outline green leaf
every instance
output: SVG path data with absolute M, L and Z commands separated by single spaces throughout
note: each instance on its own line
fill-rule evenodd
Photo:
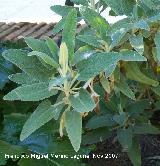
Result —
M 61 105 L 55 106 L 50 104 L 52 103 L 48 100 L 46 100 L 39 104 L 39 105 L 36 109 L 31 115 L 27 121 L 26 121 L 24 125 L 20 136 L 20 140 L 23 141 L 25 139 L 34 132 L 42 126 L 48 122 L 53 118 L 57 120 L 61 110 L 63 109 L 63 105 Z
M 13 73 L 12 72 L 10 68 L 13 68 L 11 67 L 12 65 L 8 63 L 7 65 L 7 63 L 4 59 L 2 62 L 0 60 L 0 72 L 5 74 L 6 75 Z M 0 56 L 1 56 L 1 55 L 0 54 Z
M 111 137 L 111 132 L 108 131 L 108 128 L 104 127 L 103 128 L 99 128 L 88 132 L 84 135 L 82 137 L 82 144 L 85 145 L 89 145 L 105 141 L 107 138 Z
M 79 4 L 86 6 L 88 5 L 88 1 L 86 0 L 71 0 L 71 2 L 76 3 L 74 4 L 81 5 Z
M 68 49 L 69 55 L 70 60 L 73 60 L 74 55 L 75 39 L 77 24 L 77 11 L 74 9 L 70 11 L 66 18 L 63 31 L 62 34 L 62 42 L 66 43 Z
M 81 140 L 82 128 L 82 118 L 81 114 L 73 110 L 74 111 L 66 111 L 65 114 L 65 127 L 69 138 L 73 147 L 76 152 L 80 149 Z
M 149 18 L 148 19 L 149 22 L 156 22 L 160 20 L 160 14 L 156 14 L 158 15 L 155 15 Z
M 105 71 L 107 76 L 111 74 L 115 68 L 116 65 L 119 60 L 130 61 L 146 61 L 146 58 L 137 53 L 133 51 L 124 51 L 119 53 L 117 52 L 112 52 L 96 53 L 91 56 L 90 55 L 87 59 L 80 61 L 77 65 L 77 67 L 79 71 L 80 75 L 78 79 L 81 80 L 88 80 L 88 79 L 93 77 L 99 74 L 100 72 Z M 108 73 L 110 74 L 107 74 Z
M 107 0 L 102 0 L 110 7 L 111 7 L 112 10 L 118 15 L 132 15 L 133 7 L 135 3 L 135 1 L 133 0 L 121 0 L 117 1 Z
M 143 8 L 141 8 L 138 4 L 137 2 L 133 7 L 133 17 L 136 21 L 137 20 L 145 15 L 144 12 Z
M 123 19 L 118 21 L 111 25 L 111 28 L 109 34 L 113 34 L 117 31 L 121 29 L 126 29 L 129 28 L 130 30 L 133 25 L 133 21 L 132 23 L 131 20 L 129 18 L 125 18 Z
M 41 52 L 35 51 L 31 51 L 33 52 L 28 53 L 28 56 L 37 56 L 37 57 L 42 59 L 45 63 L 55 68 L 59 67 L 58 66 L 57 62 L 55 62 L 55 60 L 46 54 Z
M 117 1 L 109 0 L 104 0 L 104 1 L 115 13 L 119 15 L 123 15 L 124 14 L 123 11 L 122 4 L 122 0 Z
M 75 111 L 80 112 L 80 113 L 83 112 L 87 112 L 92 111 L 95 107 L 96 106 L 93 99 L 92 99 L 90 94 L 86 91 L 88 90 L 80 89 L 80 91 L 76 94 L 72 96 L 71 95 L 69 99 L 71 103 L 71 104 Z
M 107 126 L 112 126 L 116 125 L 115 121 L 113 119 L 113 115 L 109 114 L 101 116 L 94 116 L 87 122 L 86 127 L 86 128 L 93 129 L 94 129 Z
M 125 95 L 133 100 L 135 100 L 135 95 L 128 85 L 127 82 L 126 82 L 122 80 L 116 83 L 116 87 Z
M 7 161 L 2 157 L 0 155 L 0 165 L 6 165 Z
M 54 71 L 55 70 L 48 69 L 36 58 L 38 57 L 29 57 L 27 56 L 27 52 L 25 51 L 15 49 L 11 49 L 4 52 L 3 52 L 2 56 L 7 60 L 11 62 L 17 66 L 26 73 L 31 76 L 35 79 L 42 81 L 46 81 L 47 80 L 53 75 Z
M 55 6 L 51 6 L 50 9 L 59 15 L 63 17 L 64 17 L 70 13 L 73 8 L 74 10 L 74 7 L 70 6 L 65 6 L 57 5 L 53 5 Z
M 151 90 L 156 94 L 160 96 L 160 86 L 159 85 L 156 87 L 151 87 Z
M 95 36 L 89 35 L 80 35 L 76 37 L 78 38 L 77 39 L 85 43 L 94 47 L 98 47 L 96 48 L 102 47 L 102 43 L 100 42 L 103 40 Z
M 119 115 L 115 115 L 113 116 L 113 120 L 119 124 L 119 125 L 123 126 L 125 123 L 127 119 L 126 118 L 126 113 L 124 112 L 120 112 L 120 114 Z
M 131 161 L 134 166 L 141 166 L 141 150 L 140 145 L 137 138 L 134 138 L 132 142 L 132 147 L 128 149 L 128 153 L 127 151 L 129 157 Z
M 130 127 L 126 129 L 119 129 L 117 132 L 117 136 L 118 140 L 124 149 L 127 149 L 132 147 L 132 128 Z
M 78 79 L 81 80 L 87 80 L 97 75 L 102 71 L 104 71 L 108 72 L 113 71 L 113 70 L 112 66 L 116 66 L 113 64 L 116 64 L 119 60 L 119 54 L 115 52 L 109 52 L 111 53 L 104 52 L 106 53 L 96 53 L 91 56 L 87 59 L 83 60 L 77 64 L 77 67 L 79 71 L 80 75 Z
M 9 142 L 13 144 L 17 144 L 19 141 L 19 135 L 22 129 L 24 123 L 27 119 L 29 117 L 25 114 L 24 113 L 26 111 L 30 108 L 34 106 L 32 104 L 28 104 L 28 105 L 27 107 L 26 103 L 18 103 L 18 104 L 15 109 L 18 109 L 15 111 L 24 112 L 22 113 L 24 114 L 18 113 L 11 113 L 9 114 L 4 116 L 3 127 L 3 129 L 1 133 L 1 138 L 7 142 Z M 11 112 L 14 112 L 13 108 L 9 108 L 11 109 Z
M 47 54 L 50 55 L 51 54 L 49 49 L 46 44 L 45 41 L 32 38 L 33 37 L 26 37 L 24 38 L 27 45 L 34 51 L 42 52 Z
M 129 29 L 129 27 L 125 28 L 122 28 L 117 30 L 113 33 L 111 35 L 112 42 L 110 46 L 110 50 L 111 49 L 120 44 L 120 43 L 123 38 L 123 36 L 124 38 L 126 34 Z
M 92 50 L 94 49 L 88 46 L 82 46 L 84 47 L 80 47 L 75 53 L 74 59 L 74 63 L 76 64 L 81 61 L 89 57 L 95 53 L 96 53 L 96 50 Z
M 37 101 L 42 100 L 46 98 L 48 98 L 56 94 L 58 92 L 55 90 L 49 91 L 48 86 L 49 86 L 47 82 L 39 82 L 41 83 L 36 83 L 28 85 L 22 85 L 13 90 L 6 95 L 4 96 L 4 100 L 9 100 L 13 101 L 13 100 L 30 101 Z
M 10 80 L 19 84 L 26 84 L 30 85 L 28 84 L 38 83 L 39 81 L 34 79 L 34 78 L 23 72 L 24 73 L 18 73 L 10 75 L 9 74 L 9 78 Z
M 145 99 L 143 100 L 141 100 L 130 103 L 126 108 L 127 112 L 128 112 L 129 116 L 138 117 L 142 112 L 150 107 L 149 100 Z
M 107 21 L 98 13 L 91 9 L 87 8 L 85 8 L 85 9 L 81 11 L 81 13 L 86 21 L 91 27 L 97 31 L 98 35 L 100 35 L 102 39 L 105 39 L 106 35 L 106 31 L 109 30 L 110 27 Z
M 41 166 L 47 165 L 48 166 L 52 166 L 53 164 L 53 162 L 55 166 L 59 166 L 57 162 L 51 161 L 48 159 L 42 158 L 38 160 L 37 159 L 32 157 L 33 158 L 23 158 L 18 161 L 18 166 L 29 166 L 27 165 L 34 166 L 38 166 L 36 165 Z
M 2 90 L 6 84 L 8 81 L 9 83 L 8 75 L 12 74 L 14 72 L 13 67 L 13 65 L 12 64 L 8 62 L 2 57 L 1 52 L 0 53 L 0 90 Z
M 135 29 L 143 29 L 149 31 L 150 29 L 149 25 L 148 24 L 145 20 L 142 19 L 140 20 L 139 21 L 134 23 L 133 26 Z
M 48 47 L 49 48 L 53 58 L 55 61 L 58 61 L 58 56 L 59 48 L 54 40 L 50 38 L 47 38 L 46 41 L 46 43 Z
M 54 27 L 52 32 L 53 34 L 54 35 L 58 33 L 62 30 L 63 30 L 65 24 L 66 18 L 67 17 L 65 17 L 61 19 Z
M 151 9 L 154 7 L 154 3 L 153 0 L 141 0 L 145 5 Z
M 65 77 L 55 77 L 51 79 L 49 83 L 49 90 L 50 90 L 55 86 L 61 86 L 64 82 L 66 79 Z
M 140 70 L 137 64 L 138 63 L 133 62 L 131 63 L 127 63 L 126 66 L 126 74 L 127 78 L 132 79 L 130 80 L 134 80 L 140 82 L 144 84 L 151 85 L 155 87 L 158 86 L 159 82 L 152 79 L 144 75 Z
M 116 63 L 111 66 L 110 67 L 109 71 L 108 68 L 105 72 L 105 77 L 108 78 L 112 75 L 115 69 L 116 69 L 117 63 Z
M 155 39 L 154 39 L 156 46 L 156 51 L 157 55 L 156 53 L 157 57 L 159 63 L 160 61 L 160 32 L 157 32 L 155 36 Z
M 135 0 L 122 0 L 122 3 L 123 13 L 128 16 L 128 15 L 131 16 L 132 16 L 133 10 L 134 5 L 136 4 Z
M 160 130 L 159 129 L 155 127 L 150 124 L 142 124 L 138 125 L 138 124 L 134 126 L 133 129 L 134 133 L 137 134 L 160 134 Z
M 145 20 L 142 19 L 134 22 L 129 19 L 125 18 L 126 19 L 121 20 L 114 24 L 113 24 L 111 29 L 108 35 L 111 36 L 112 42 L 110 48 L 112 48 L 118 45 L 127 41 L 130 36 L 131 35 L 127 32 L 131 32 L 129 31 L 133 30 L 141 29 L 149 31 L 150 29 L 150 28 L 148 24 Z
M 132 35 L 129 40 L 130 40 L 130 42 L 132 46 L 139 54 L 143 55 L 144 51 L 144 48 L 143 37 L 140 33 L 139 35 L 135 36 L 137 35 Z
M 147 61 L 147 59 L 145 57 L 134 51 L 122 51 L 120 52 L 121 54 L 120 60 L 125 61 Z
M 108 79 L 104 77 L 103 76 L 100 80 L 101 84 L 105 91 L 109 94 L 111 91 L 110 84 Z
M 137 20 L 133 21 L 133 20 L 129 18 L 125 18 L 113 24 L 110 30 L 110 34 L 113 34 L 119 31 L 121 32 L 125 32 L 123 31 L 126 30 L 126 33 L 130 30 L 134 29 L 132 30 L 143 29 L 149 31 L 150 29 L 150 28 L 146 20 L 142 19 Z
M 26 151 L 23 147 L 15 145 L 12 145 L 4 141 L 0 140 L 0 165 L 2 161 L 2 163 L 5 163 L 5 160 L 7 160 L 7 156 L 6 158 L 5 155 L 9 155 L 10 156 L 15 155 L 20 156 L 22 153 L 26 153 Z M 15 161 L 19 159 L 18 158 L 14 158 L 11 160 Z

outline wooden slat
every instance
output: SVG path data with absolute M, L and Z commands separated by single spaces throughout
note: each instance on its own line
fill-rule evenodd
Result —
M 0 22 L 0 27 L 6 23 L 4 22 Z
M 29 29 L 20 36 L 26 37 L 29 36 L 32 36 L 33 33 L 42 27 L 46 25 L 47 24 L 43 22 L 39 24 L 36 24 L 36 25 Z
M 33 32 L 32 37 L 37 38 L 39 38 L 50 29 L 53 27 L 54 27 L 55 24 L 51 23 L 49 24 L 47 24 L 43 27 L 34 33 Z
M 51 29 L 40 37 L 40 39 L 45 39 L 47 37 L 53 38 L 54 37 L 52 31 L 53 28 L 51 28 Z
M 5 40 L 6 36 L 9 36 L 7 35 L 14 33 L 16 31 L 21 29 L 21 27 L 26 23 L 18 23 L 20 24 L 15 24 L 6 30 L 0 33 L 0 40 L 2 40 L 4 38 L 5 41 L 6 39 Z M 8 40 L 10 40 L 9 37 Z
M 26 30 L 31 28 L 32 26 L 32 24 L 24 24 L 24 26 L 22 27 L 16 31 L 15 31 L 9 35 L 5 37 L 5 40 L 18 40 L 19 39 L 19 35 L 24 34 L 22 33 L 26 31 Z
M 12 26 L 16 24 L 14 23 L 8 23 L 10 24 L 5 24 L 0 27 L 0 33 L 7 30 L 8 29 Z
M 0 22 L 0 39 L 1 41 L 8 40 L 14 41 L 22 39 L 22 38 L 30 36 L 35 38 L 46 39 L 44 38 L 49 37 L 55 40 L 55 41 L 59 41 L 59 40 L 61 37 L 61 33 L 58 33 L 55 37 L 52 33 L 52 29 L 54 28 L 55 24 L 56 23 L 53 23 L 47 24 L 43 22 L 38 24 L 36 23 L 28 23 L 23 22 L 19 23 L 11 23 L 7 24 L 2 22 Z M 81 25 L 83 26 L 78 25 L 77 28 L 77 34 L 85 26 Z

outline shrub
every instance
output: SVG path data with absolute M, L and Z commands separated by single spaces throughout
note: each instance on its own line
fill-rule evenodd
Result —
M 118 0 L 99 0 L 96 4 L 94 0 L 89 1 L 85 0 L 71 0 L 76 4 L 81 5 L 81 7 L 61 6 L 57 5 L 50 8 L 64 18 L 53 28 L 53 33 L 56 34 L 62 31 L 62 41 L 59 48 L 55 42 L 49 38 L 44 41 L 31 38 L 25 38 L 25 41 L 32 50 L 32 52 L 14 49 L 3 52 L 3 57 L 20 68 L 23 71 L 9 76 L 10 80 L 19 84 L 19 86 L 4 96 L 4 100 L 40 101 L 39 105 L 24 124 L 20 137 L 21 142 L 42 126 L 53 119 L 59 122 L 59 130 L 60 136 L 67 135 L 73 147 L 76 152 L 80 149 L 80 145 L 92 144 L 105 139 L 112 133 L 116 133 L 116 137 L 124 150 L 126 150 L 130 159 L 135 166 L 140 166 L 141 162 L 140 145 L 137 137 L 142 134 L 159 134 L 159 129 L 152 125 L 149 120 L 159 100 L 160 91 L 159 80 L 160 44 L 160 4 L 158 0 Z M 113 24 L 109 24 L 100 14 L 108 7 L 112 8 L 108 14 L 116 16 L 126 16 L 125 18 Z M 86 24 L 81 31 L 76 33 L 77 23 L 84 18 Z

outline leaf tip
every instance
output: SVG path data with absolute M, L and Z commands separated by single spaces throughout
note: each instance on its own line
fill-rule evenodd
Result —
M 11 99 L 9 93 L 7 94 L 3 97 L 3 100 L 10 100 L 11 102 Z
M 23 130 L 20 136 L 20 140 L 21 142 L 25 140 L 28 136 L 25 136 L 23 132 Z

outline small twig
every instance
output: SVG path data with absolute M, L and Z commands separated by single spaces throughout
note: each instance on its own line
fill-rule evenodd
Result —
M 70 84 L 70 88 L 71 88 L 77 79 L 79 75 L 78 73 L 73 79 Z

